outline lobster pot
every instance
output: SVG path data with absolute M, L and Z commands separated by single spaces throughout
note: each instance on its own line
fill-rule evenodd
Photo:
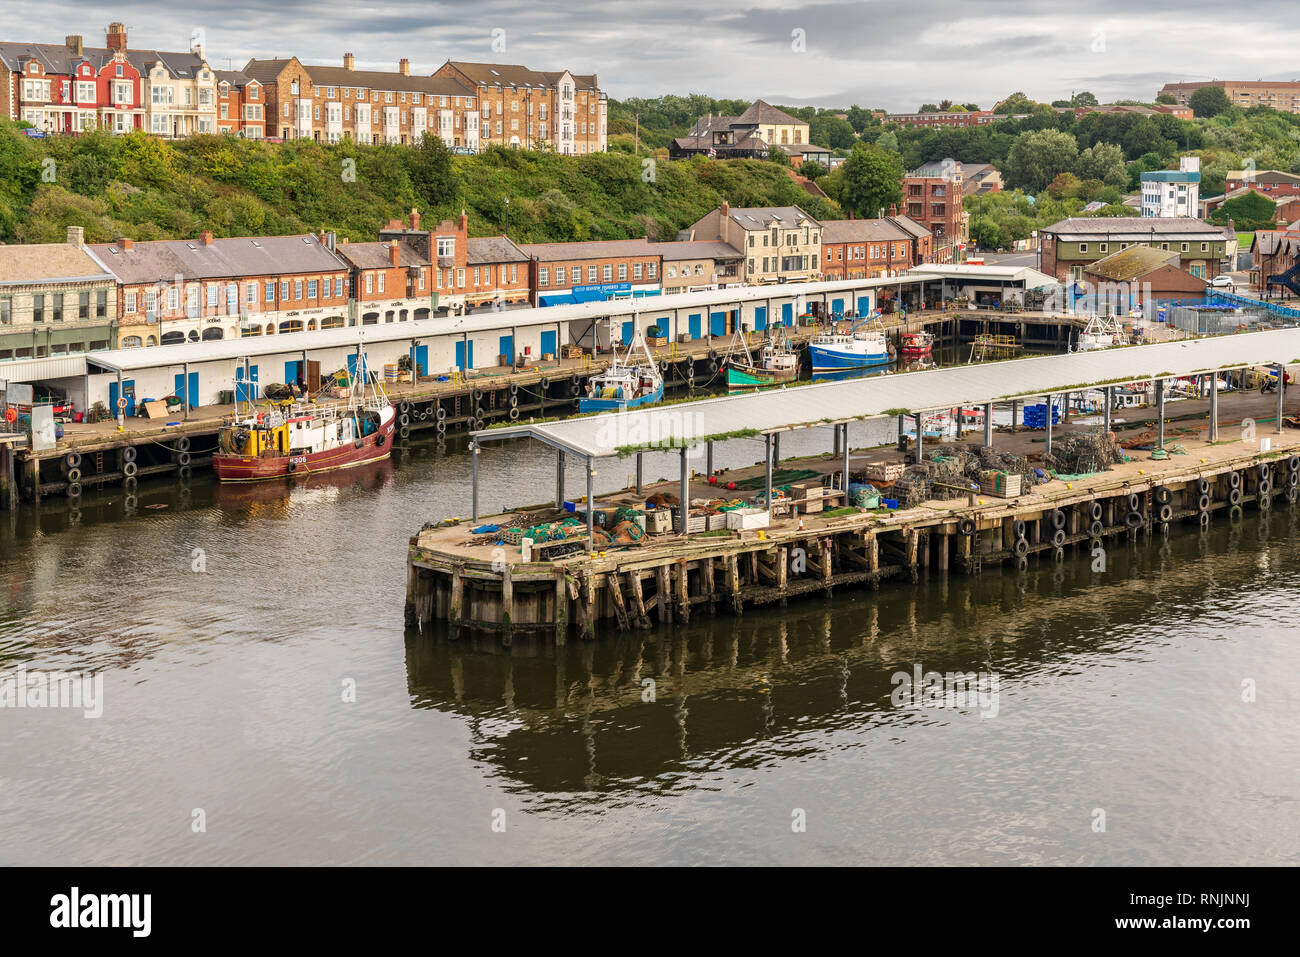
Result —
M 387 382 L 395 382 L 398 378 L 398 365 L 395 363 L 385 363 L 383 369 L 384 373 L 384 377 Z

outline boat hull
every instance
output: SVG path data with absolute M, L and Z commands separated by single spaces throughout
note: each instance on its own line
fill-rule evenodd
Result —
M 663 387 L 661 382 L 654 392 L 629 400 L 584 397 L 579 400 L 579 413 L 621 411 L 652 405 L 661 400 L 663 393 Z
M 393 416 L 373 434 L 362 439 L 360 448 L 355 442 L 336 448 L 318 452 L 293 455 L 256 456 L 252 457 L 220 453 L 213 455 L 213 468 L 221 482 L 246 482 L 265 481 L 292 477 L 297 478 L 323 472 L 356 467 L 385 459 L 390 456 L 396 420 Z
M 798 369 L 782 370 L 771 370 L 760 367 L 729 363 L 727 367 L 727 387 L 734 389 L 763 388 L 795 381 Z
M 812 367 L 815 371 L 820 370 L 826 371 L 869 367 L 887 365 L 891 359 L 886 352 L 847 352 L 813 344 L 809 349 Z

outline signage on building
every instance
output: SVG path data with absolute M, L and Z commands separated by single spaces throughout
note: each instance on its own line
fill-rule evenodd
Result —
M 631 282 L 619 282 L 617 283 L 610 283 L 586 285 L 576 285 L 572 287 L 572 293 L 587 293 L 610 294 L 622 292 L 631 292 Z

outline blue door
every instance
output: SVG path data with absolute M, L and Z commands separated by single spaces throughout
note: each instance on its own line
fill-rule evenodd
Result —
M 198 372 L 189 373 L 188 384 L 185 375 L 181 373 L 174 376 L 174 394 L 191 408 L 196 408 L 198 404 L 197 400 L 198 392 Z
M 857 311 L 860 316 L 864 316 L 870 314 L 871 310 L 871 300 L 870 296 L 859 296 L 857 302 Z
M 498 355 L 503 355 L 507 357 L 507 363 L 513 366 L 515 359 L 513 336 L 502 336 L 499 340 L 499 350 Z
M 688 320 L 689 338 L 693 340 L 701 337 L 701 314 L 690 314 Z
M 412 361 L 413 363 L 413 371 L 417 375 L 429 375 L 428 356 L 428 346 L 422 345 L 417 345 L 413 351 Z
M 833 317 L 838 320 L 843 318 L 844 312 L 844 299 L 833 299 L 831 302 L 831 308 Z
M 628 345 L 632 343 L 635 332 L 634 325 L 634 321 L 624 321 L 622 325 L 621 338 L 624 345 Z
M 542 332 L 540 338 L 541 344 L 540 346 L 542 354 L 557 355 L 557 334 L 554 330 L 547 332 Z
M 710 336 L 726 336 L 726 313 L 722 312 L 710 313 Z
M 122 393 L 119 394 L 117 381 L 113 380 L 109 385 L 109 404 L 112 414 L 116 416 L 118 412 L 118 399 L 123 397 L 127 400 L 124 412 L 125 416 L 133 416 L 135 412 L 134 380 L 122 380 Z
M 249 368 L 248 382 L 245 381 L 245 369 L 242 365 L 236 367 L 236 400 L 240 402 L 250 402 L 258 399 L 258 366 L 254 365 Z
M 285 363 L 284 384 L 291 385 L 297 383 L 299 375 L 302 371 L 302 365 L 301 360 L 290 361 Z
M 786 326 L 792 326 L 794 323 L 794 308 L 793 303 L 782 303 L 782 323 Z
M 457 342 L 455 348 L 455 364 L 461 371 L 467 371 L 473 368 L 473 341 L 467 342 L 463 341 Z M 468 344 L 468 356 L 466 353 L 466 347 Z
M 347 365 L 349 381 L 357 375 L 358 363 L 359 357 L 357 353 L 347 355 Z
M 672 336 L 671 329 L 671 323 L 669 317 L 660 317 L 656 320 L 657 336 L 671 340 Z
M 766 307 L 756 307 L 754 321 L 755 323 L 754 327 L 756 331 L 761 331 L 765 330 L 767 326 Z

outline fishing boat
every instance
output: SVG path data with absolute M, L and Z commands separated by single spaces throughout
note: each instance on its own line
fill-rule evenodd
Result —
M 733 340 L 733 347 L 729 350 L 726 361 L 727 382 L 729 389 L 738 390 L 764 388 L 794 381 L 798 377 L 799 365 L 798 357 L 782 327 L 775 335 L 769 335 L 759 352 L 757 363 L 751 354 L 742 334 L 738 330 Z
M 663 394 L 663 379 L 658 367 L 650 353 L 642 332 L 634 319 L 635 332 L 624 356 L 620 357 L 616 350 L 614 360 L 606 370 L 591 377 L 588 386 L 588 394 L 579 400 L 579 413 L 619 411 L 651 405 L 659 401 Z M 642 356 L 634 356 L 639 345 Z M 611 321 L 611 341 L 613 341 L 613 330 Z
M 315 402 L 290 399 L 259 409 L 250 398 L 247 409 L 242 411 L 237 400 L 236 411 L 219 432 L 217 453 L 213 455 L 213 467 L 220 482 L 248 482 L 303 476 L 359 466 L 389 458 L 396 421 L 395 411 L 379 382 L 366 369 L 364 351 L 360 351 L 356 374 L 350 377 L 348 395 L 335 401 Z
M 828 371 L 885 365 L 892 361 L 891 347 L 877 319 L 873 324 L 856 323 L 846 332 L 827 331 L 811 339 L 809 350 L 813 371 Z
M 908 363 L 930 358 L 933 350 L 933 335 L 925 331 L 904 333 L 901 338 L 901 345 L 900 354 L 903 362 Z
M 1124 334 L 1117 320 L 1112 317 L 1093 315 L 1089 319 L 1084 328 L 1079 335 L 1074 351 L 1079 352 L 1093 351 L 1128 344 L 1128 339 Z

